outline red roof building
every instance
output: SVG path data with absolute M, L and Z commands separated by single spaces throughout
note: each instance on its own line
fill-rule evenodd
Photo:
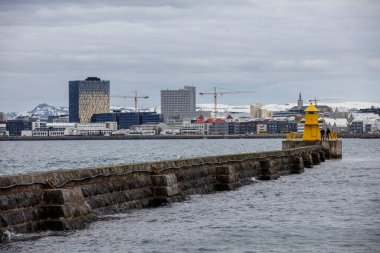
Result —
M 203 115 L 200 115 L 196 121 L 194 122 L 197 123 L 205 123 L 205 119 Z

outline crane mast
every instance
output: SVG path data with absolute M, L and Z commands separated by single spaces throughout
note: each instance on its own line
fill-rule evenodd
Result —
M 224 94 L 230 94 L 247 93 L 254 93 L 254 91 L 229 91 L 223 92 L 217 91 L 217 87 L 214 87 L 214 91 L 212 92 L 201 92 L 198 94 L 203 95 L 213 95 L 214 99 L 214 118 L 218 117 L 217 116 L 217 100 L 219 95 L 222 96 Z
M 139 96 L 137 95 L 137 91 L 135 91 L 135 95 L 133 96 L 112 96 L 112 97 L 127 98 L 125 99 L 129 98 L 133 98 L 134 100 L 134 102 L 135 112 L 139 111 L 138 110 L 138 99 L 142 98 L 143 99 L 147 99 L 150 97 L 148 96 Z

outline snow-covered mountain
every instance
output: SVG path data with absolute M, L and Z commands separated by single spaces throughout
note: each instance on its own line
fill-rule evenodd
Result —
M 58 106 L 53 106 L 43 103 L 36 106 L 33 110 L 26 112 L 15 112 L 7 113 L 7 119 L 14 119 L 21 116 L 31 116 L 38 117 L 42 119 L 46 119 L 50 116 L 57 115 L 65 115 L 69 114 L 68 107 Z M 332 107 L 333 109 L 338 108 L 339 111 L 347 111 L 349 110 L 369 108 L 373 106 L 376 108 L 380 108 L 380 103 L 366 102 L 343 102 L 341 103 L 322 103 L 325 105 Z M 250 113 L 250 105 L 234 105 L 218 104 L 218 112 L 223 113 Z M 271 104 L 263 105 L 262 109 L 266 109 L 270 111 L 285 111 L 297 105 L 294 103 L 289 103 L 287 104 Z M 197 110 L 208 111 L 214 111 L 214 104 L 197 104 Z M 119 110 L 123 112 L 133 112 L 135 108 L 112 105 L 110 109 L 111 111 L 115 110 Z M 158 107 L 151 108 L 139 109 L 139 111 L 155 111 L 160 114 L 160 108 Z
M 37 105 L 33 110 L 24 112 L 11 112 L 6 114 L 6 118 L 9 120 L 14 119 L 18 117 L 34 117 L 42 119 L 47 119 L 49 115 L 50 116 L 67 115 L 69 114 L 69 110 L 68 107 L 60 106 L 54 106 L 44 103 Z M 133 112 L 134 108 L 130 107 L 126 107 L 113 105 L 110 107 L 111 111 L 115 110 L 119 110 L 123 112 Z M 157 108 L 148 108 L 146 109 L 139 109 L 139 111 L 153 111 Z
M 357 109 L 357 110 L 366 108 L 370 108 L 373 106 L 376 108 L 380 108 L 380 103 L 368 102 L 344 102 L 340 103 L 319 103 L 325 105 L 334 108 L 332 109 L 338 108 L 338 110 L 343 111 L 353 110 Z M 246 113 L 250 113 L 250 105 L 232 105 L 218 104 L 217 108 L 218 112 L 229 112 Z M 285 104 L 271 104 L 263 105 L 262 108 L 271 111 L 285 111 L 297 105 L 296 103 L 289 103 Z M 214 111 L 214 104 L 197 104 L 197 109 L 205 111 Z M 305 102 L 304 105 L 308 105 Z
M 16 113 L 16 112 L 7 113 L 7 116 L 6 114 L 7 119 L 14 119 L 18 117 L 37 117 L 41 119 L 47 119 L 49 115 L 50 116 L 64 115 L 68 115 L 69 112 L 67 107 L 59 106 L 52 106 L 45 103 L 44 103 L 37 105 L 33 110 L 25 112 L 20 112 Z

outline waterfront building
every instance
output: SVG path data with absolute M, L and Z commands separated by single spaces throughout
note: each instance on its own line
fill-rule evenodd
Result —
M 338 119 L 339 119 L 343 118 L 348 119 L 349 115 L 349 110 L 347 108 L 341 107 L 336 107 L 335 110 L 334 109 L 331 115 L 331 118 Z
M 31 137 L 32 135 L 32 130 L 22 130 L 21 133 L 20 137 L 21 136 Z
M 0 123 L 0 136 L 4 136 L 9 134 L 8 133 L 6 129 L 6 124 Z
M 234 120 L 234 119 L 231 115 L 230 113 L 226 118 L 226 122 L 233 122 Z
M 217 118 L 218 119 L 215 119 L 213 124 L 209 125 L 208 132 L 208 134 L 213 135 L 228 135 L 230 131 L 230 127 L 228 126 L 231 124 L 221 119 Z
M 197 129 L 199 132 L 199 134 L 208 134 L 209 130 L 209 126 L 213 124 L 213 119 L 209 118 L 206 121 L 206 118 L 202 115 L 200 115 L 196 120 L 186 124 L 184 123 L 185 126 L 188 127 Z
M 78 135 L 82 136 L 93 135 L 110 135 L 114 132 L 117 131 L 117 122 L 106 122 L 102 123 L 87 123 L 75 124 L 74 127 L 70 127 L 65 129 L 65 135 Z
M 257 126 L 258 122 L 252 121 L 248 121 L 250 122 L 235 122 L 232 124 L 231 125 L 233 128 L 233 130 L 228 133 L 232 134 L 256 134 L 257 130 Z
M 32 122 L 31 120 L 23 119 L 16 119 L 14 120 L 8 120 L 6 123 L 6 131 L 10 132 L 9 133 L 9 136 L 21 136 L 22 131 L 29 130 L 27 131 L 32 131 Z
M 46 124 L 48 124 L 44 121 L 42 121 L 39 119 L 32 121 L 32 129 L 30 130 L 33 130 L 37 128 L 42 128 L 46 127 Z
M 360 108 L 359 113 L 372 113 L 376 114 L 380 116 L 380 108 L 376 108 L 373 106 L 370 108 L 361 109 Z
M 65 129 L 67 128 L 61 128 L 47 127 L 43 127 L 41 128 L 37 128 L 32 131 L 32 136 L 64 136 L 65 134 Z
M 256 134 L 266 134 L 267 132 L 267 124 L 261 123 L 260 123 L 256 125 Z
M 267 124 L 267 132 L 270 134 L 289 133 L 290 132 L 297 132 L 297 122 L 293 121 L 282 121 L 272 120 L 274 121 L 269 121 Z
M 6 117 L 5 113 L 1 112 L 0 113 L 0 122 L 5 122 L 6 121 Z
M 348 133 L 349 131 L 348 123 L 347 119 L 343 118 L 333 119 L 335 118 L 324 118 L 322 127 L 325 131 L 329 128 L 331 132 L 344 133 Z
M 102 80 L 96 77 L 89 77 L 84 80 L 69 81 L 69 122 L 89 123 L 93 114 L 106 113 L 110 112 L 110 81 Z
M 362 118 L 360 119 L 356 119 L 352 121 L 349 125 L 349 132 L 352 133 L 376 133 L 380 132 L 380 118 Z
M 151 135 L 160 134 L 167 129 L 167 125 L 163 123 L 146 123 L 144 124 L 131 126 L 129 131 L 128 134 L 132 134 Z
M 354 122 L 353 120 L 349 126 L 349 132 L 352 133 L 361 133 L 365 132 L 365 128 L 364 130 L 365 124 L 363 120 L 354 120 Z
M 202 135 L 207 134 L 208 130 L 208 124 L 204 123 L 197 123 L 185 122 L 181 128 L 180 126 L 180 133 L 183 134 Z
M 44 127 L 51 128 L 63 128 L 76 127 L 74 126 L 78 123 L 70 123 L 60 122 L 56 122 L 54 123 L 46 123 L 46 126 Z
M 349 132 L 352 133 L 376 132 L 378 132 L 379 131 L 378 122 L 380 122 L 380 117 L 378 114 L 372 113 L 361 113 L 351 112 L 349 118 L 348 117 L 349 127 Z
M 172 117 L 190 118 L 190 119 L 199 117 L 202 114 L 208 117 L 211 117 L 211 112 L 205 111 L 196 111 L 196 87 L 192 86 L 184 86 L 184 89 L 172 90 L 161 90 L 161 112 L 164 118 L 164 122 L 168 122 Z
M 57 115 L 59 116 L 53 115 L 55 116 L 48 116 L 48 118 L 47 122 L 52 123 L 69 123 L 69 115 Z
M 162 115 L 155 112 L 129 112 L 125 113 L 117 112 L 112 112 L 114 113 L 110 113 L 94 114 L 91 118 L 91 122 L 95 123 L 104 122 L 111 122 L 109 121 L 117 122 L 118 128 L 119 129 L 130 129 L 131 126 L 135 125 L 139 125 L 149 123 L 158 123 L 163 122 L 163 118 Z

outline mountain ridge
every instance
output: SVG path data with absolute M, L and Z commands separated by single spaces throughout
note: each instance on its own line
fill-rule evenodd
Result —
M 62 106 L 57 106 L 49 105 L 46 103 L 40 103 L 35 108 L 30 111 L 24 112 L 11 112 L 6 114 L 7 119 L 14 119 L 18 117 L 38 117 L 41 119 L 46 119 L 50 116 L 67 115 L 70 113 L 68 107 Z M 332 107 L 333 109 L 338 108 L 338 110 L 349 110 L 369 108 L 373 106 L 380 109 L 380 103 L 368 102 L 343 102 L 341 103 L 322 103 L 325 105 Z M 218 112 L 231 112 L 250 113 L 250 105 L 234 105 L 218 104 Z M 297 104 L 295 103 L 289 103 L 285 104 L 271 104 L 263 105 L 262 108 L 271 111 L 282 111 L 287 110 L 291 108 Z M 214 104 L 197 104 L 197 110 L 210 111 L 214 111 Z M 133 112 L 135 108 L 112 105 L 110 110 L 119 110 L 123 112 Z M 160 107 L 150 108 L 140 109 L 140 111 L 155 111 L 160 112 Z

